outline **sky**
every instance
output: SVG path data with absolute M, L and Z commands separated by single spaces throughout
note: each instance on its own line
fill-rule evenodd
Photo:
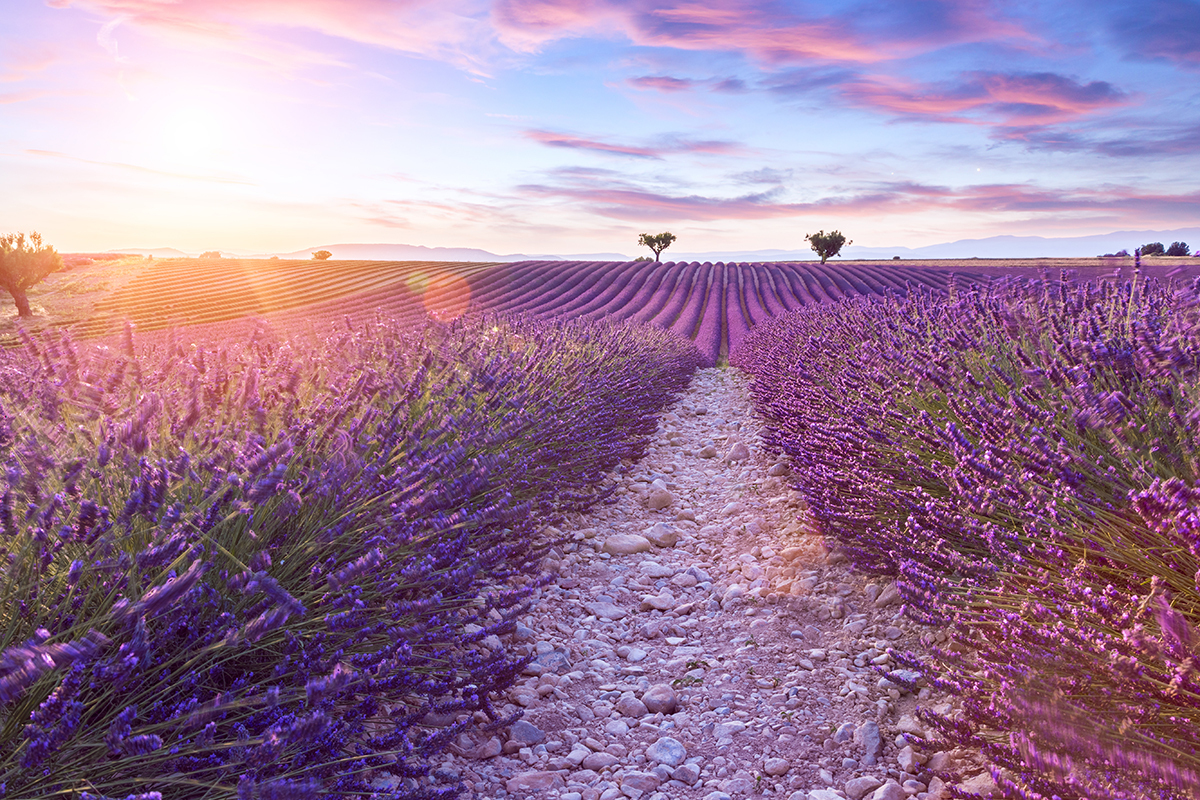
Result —
M 245 253 L 276 252 L 344 241 L 482 248 L 496 253 L 638 252 L 637 234 L 672 231 L 689 251 L 805 247 L 804 234 L 838 229 L 858 245 L 911 247 L 993 235 L 1079 236 L 1123 230 L 1162 230 L 1200 225 L 1200 0 L 1131 0 L 774 2 L 764 0 L 52 0 L 4 0 L 0 16 L 0 232 L 37 230 L 63 253 L 156 246 Z

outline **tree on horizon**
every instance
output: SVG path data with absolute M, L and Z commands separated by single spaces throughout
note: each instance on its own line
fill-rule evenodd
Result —
M 644 233 L 639 236 L 638 246 L 649 246 L 655 255 L 654 261 L 658 263 L 662 251 L 669 247 L 677 238 L 675 235 L 669 232 L 665 232 L 654 235 Z
M 63 268 L 62 258 L 53 247 L 43 244 L 40 234 L 33 232 L 28 237 L 23 233 L 0 235 L 0 286 L 12 296 L 20 317 L 32 317 L 32 313 L 27 296 L 27 290 L 43 280 L 46 276 Z
M 851 244 L 840 231 L 834 230 L 827 235 L 822 229 L 815 234 L 806 234 L 805 240 L 810 242 L 813 250 L 820 258 L 823 265 L 829 257 L 839 255 L 842 247 Z

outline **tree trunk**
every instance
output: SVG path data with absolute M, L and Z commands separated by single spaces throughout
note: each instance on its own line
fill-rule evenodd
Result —
M 33 316 L 26 293 L 23 289 L 15 288 L 10 290 L 17 308 L 19 317 L 29 317 Z

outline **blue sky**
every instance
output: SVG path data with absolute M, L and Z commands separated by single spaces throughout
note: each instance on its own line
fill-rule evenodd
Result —
M 0 205 L 5 230 L 38 230 L 62 251 L 171 246 L 187 251 L 270 252 L 350 241 L 476 247 L 498 252 L 637 252 L 637 233 L 670 230 L 689 251 L 804 247 L 804 233 L 839 228 L 859 245 L 909 247 L 996 234 L 1074 236 L 1130 229 L 1169 229 L 1200 225 L 1200 1 L 1129 2 L 648 2 L 500 0 L 53 0 L 8 2 L 0 35 L 0 163 L 6 186 Z

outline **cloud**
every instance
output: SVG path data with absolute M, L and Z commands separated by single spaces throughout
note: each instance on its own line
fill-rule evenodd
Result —
M 82 158 L 55 151 L 35 149 L 25 149 L 24 153 L 32 156 L 65 160 L 91 165 L 112 168 L 144 174 L 223 184 L 256 185 L 253 181 L 239 176 L 221 175 L 214 174 L 206 175 L 191 174 L 160 170 L 143 166 L 121 162 L 99 161 Z
M 818 67 L 790 69 L 771 76 L 764 84 L 769 92 L 780 95 L 790 96 L 807 94 L 843 84 L 852 84 L 860 79 L 857 72 L 839 68 Z
M 655 90 L 666 93 L 673 93 L 706 88 L 715 92 L 734 94 L 744 93 L 749 90 L 746 84 L 742 79 L 732 77 L 721 79 L 714 78 L 705 80 L 659 75 L 657 76 L 643 76 L 631 78 L 626 82 L 637 89 Z
M 670 135 L 661 137 L 658 144 L 642 145 L 628 144 L 606 141 L 600 139 L 544 130 L 525 130 L 524 136 L 547 146 L 596 152 L 612 155 L 637 158 L 660 159 L 667 155 L 692 153 L 713 154 L 730 154 L 740 151 L 742 146 L 733 142 L 717 140 L 695 140 L 684 137 Z
M 727 78 L 718 82 L 713 85 L 713 90 L 718 92 L 735 94 L 750 91 L 743 80 L 736 78 Z
M 1189 68 L 1200 68 L 1200 6 L 1192 0 L 1135 0 L 1114 15 L 1109 26 L 1113 40 L 1131 59 L 1168 61 Z
M 275 29 L 308 30 L 327 36 L 445 60 L 472 72 L 482 72 L 485 60 L 497 51 L 486 13 L 486 0 L 177 0 L 167 3 L 156 0 L 76 0 L 73 4 L 111 18 L 98 35 L 99 43 L 116 58 L 116 43 L 111 33 L 118 24 L 146 31 L 179 47 L 222 50 L 288 69 L 341 63 L 319 50 L 290 42 Z
M 782 184 L 791 179 L 794 171 L 790 169 L 779 169 L 766 167 L 757 170 L 738 173 L 731 176 L 733 180 L 740 183 L 759 184 Z
M 1030 185 L 1012 184 L 979 185 L 956 188 L 908 182 L 868 184 L 850 192 L 797 203 L 781 202 L 782 188 L 730 197 L 708 196 L 697 194 L 670 194 L 650 189 L 610 175 L 557 175 L 561 180 L 554 183 L 529 184 L 518 187 L 518 192 L 534 199 L 574 202 L 591 214 L 627 221 L 651 220 L 665 222 L 686 221 L 747 220 L 807 216 L 850 218 L 876 218 L 882 214 L 908 214 L 932 211 L 949 211 L 995 215 L 1000 213 L 1022 214 L 1034 219 L 1048 214 L 1085 215 L 1109 214 L 1148 220 L 1194 220 L 1194 209 L 1200 201 L 1200 191 L 1178 195 L 1149 193 L 1122 187 L 1071 189 L 1045 189 Z
M 632 0 L 496 0 L 493 16 L 502 41 L 517 50 L 534 51 L 555 40 L 587 36 L 622 36 L 638 46 L 663 47 L 689 51 L 738 52 L 755 62 L 774 69 L 788 64 L 871 64 L 957 44 L 1002 41 L 1036 42 L 1038 38 L 996 12 L 994 4 L 978 0 L 908 0 L 904 2 L 871 2 L 846 9 L 841 14 L 799 13 L 794 6 L 773 0 L 754 2 L 747 0 Z
M 1169 132 L 1160 130 L 1135 137 L 1129 136 L 1107 139 L 1085 136 L 1070 130 L 1034 126 L 1025 128 L 1017 127 L 997 131 L 994 138 L 1025 145 L 1029 150 L 1055 152 L 1085 152 L 1120 158 L 1151 158 L 1185 156 L 1193 156 L 1200 151 L 1200 128 L 1188 127 Z
M 15 43 L 5 42 L 6 49 L 4 62 L 0 67 L 0 83 L 16 82 L 26 80 L 34 74 L 45 70 L 57 61 L 56 55 L 48 45 L 36 43 Z
M 1132 98 L 1106 81 L 1095 81 L 1084 84 L 1072 78 L 1049 72 L 1025 73 L 971 72 L 963 74 L 958 82 L 944 84 L 919 84 L 899 78 L 885 77 L 865 77 L 840 83 L 835 90 L 846 101 L 855 106 L 899 115 L 904 117 L 1007 126 L 1023 126 L 1067 121 L 1093 112 L 1129 104 Z
M 0 93 L 0 105 L 6 105 L 29 101 L 56 94 L 59 92 L 43 90 L 27 90 L 7 93 Z
M 704 83 L 697 80 L 664 76 L 644 76 L 629 79 L 628 83 L 636 88 L 651 89 L 666 92 L 676 92 L 689 90 Z

